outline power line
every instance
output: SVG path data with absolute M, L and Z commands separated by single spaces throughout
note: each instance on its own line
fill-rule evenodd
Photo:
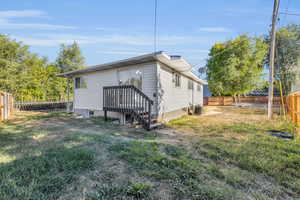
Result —
M 279 14 L 285 15 L 298 16 L 300 16 L 300 14 L 296 13 L 292 13 L 282 12 Z
M 157 0 L 153 0 L 155 1 L 154 18 L 154 52 L 156 52 L 157 48 Z
M 280 28 L 282 24 L 283 27 L 284 25 L 287 20 L 287 15 L 285 14 L 284 15 L 282 18 L 282 21 L 280 17 L 278 19 L 279 26 Z M 287 0 L 286 9 L 285 7 L 285 12 L 286 13 L 290 12 L 289 11 L 290 0 Z

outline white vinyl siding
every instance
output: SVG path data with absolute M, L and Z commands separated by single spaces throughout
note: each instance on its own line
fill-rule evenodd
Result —
M 156 114 L 158 110 L 157 109 L 157 81 L 158 83 L 157 76 L 157 64 L 156 62 L 154 63 L 144 64 L 142 68 L 143 70 L 143 75 L 142 79 L 143 79 L 142 87 L 142 91 L 152 100 L 153 100 L 154 104 L 152 107 L 152 110 L 154 114 Z
M 157 74 L 156 69 L 156 63 L 152 63 L 148 63 L 137 65 L 133 65 L 131 66 L 114 69 L 99 71 L 81 75 L 80 76 L 85 80 L 87 87 L 86 89 L 79 88 L 74 90 L 74 108 L 77 109 L 102 110 L 103 106 L 103 86 L 112 86 L 119 85 L 118 70 L 123 69 L 121 70 L 131 69 L 132 67 L 139 68 L 142 73 L 142 91 L 153 100 L 155 104 L 151 109 L 155 112 L 156 104 L 157 102 L 155 97 L 153 97 L 153 94 L 156 93 Z
M 81 77 L 85 78 L 86 83 L 88 88 L 84 89 L 75 89 L 74 92 L 74 109 L 79 109 L 102 110 L 103 102 L 103 95 L 102 97 L 103 91 L 103 86 L 109 86 L 118 85 L 118 82 L 116 70 L 107 70 L 103 71 L 95 72 L 89 74 L 81 75 Z
M 119 85 L 118 71 L 129 69 L 134 67 L 140 69 L 142 73 L 142 91 L 155 102 L 154 103 L 152 110 L 154 114 L 161 114 L 182 109 L 192 105 L 203 105 L 203 86 L 198 87 L 197 83 L 193 81 L 194 86 L 193 89 L 188 89 L 188 82 L 190 79 L 180 73 L 180 87 L 175 87 L 175 84 L 173 80 L 174 72 L 167 66 L 163 64 L 155 62 L 141 64 L 113 69 L 94 72 L 80 75 L 85 81 L 87 88 L 74 89 L 74 108 L 77 109 L 102 110 L 103 102 L 103 86 L 110 86 Z
M 195 86 L 193 88 L 194 89 L 188 89 L 188 81 L 192 81 L 194 85 L 195 85 L 198 84 L 185 76 L 181 75 L 181 87 L 174 87 L 172 81 L 173 72 L 170 68 L 160 62 L 158 65 L 158 80 L 159 78 L 158 87 L 158 101 L 159 115 L 164 113 L 178 110 L 193 105 L 202 105 L 203 97 L 202 88 L 202 84 L 199 92 Z

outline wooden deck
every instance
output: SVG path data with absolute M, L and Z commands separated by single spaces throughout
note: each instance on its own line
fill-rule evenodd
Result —
M 107 111 L 116 112 L 127 114 L 131 115 L 132 118 L 136 120 L 141 124 L 147 129 L 150 129 L 151 123 L 151 108 L 153 104 L 153 101 L 139 89 L 132 85 L 125 85 L 123 86 L 115 86 L 103 87 L 103 107 L 105 118 L 107 118 Z

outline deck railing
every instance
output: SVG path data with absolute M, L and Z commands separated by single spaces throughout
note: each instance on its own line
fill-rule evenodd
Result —
M 151 106 L 153 105 L 153 101 L 139 89 L 132 85 L 124 85 L 122 86 L 111 86 L 103 87 L 103 109 L 105 113 L 105 118 L 107 115 L 107 111 L 118 112 L 132 115 L 136 119 L 144 126 L 149 129 L 151 122 Z

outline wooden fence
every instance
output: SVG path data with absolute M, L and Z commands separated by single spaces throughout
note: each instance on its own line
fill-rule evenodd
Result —
M 12 95 L 8 93 L 0 92 L 0 122 L 8 119 L 12 113 L 13 111 L 13 99 Z
M 204 97 L 204 105 L 211 106 L 229 106 L 234 105 L 234 101 L 233 97 L 227 96 L 220 96 L 218 97 Z M 268 97 L 266 96 L 248 96 L 246 97 L 240 97 L 240 103 L 246 103 L 263 104 L 267 104 L 268 102 Z M 273 103 L 276 104 L 281 104 L 281 98 L 276 96 L 276 97 L 273 98 Z
M 287 96 L 287 111 L 289 116 L 292 121 L 293 122 L 298 126 L 300 126 L 300 92 L 295 92 L 297 93 L 293 93 Z

